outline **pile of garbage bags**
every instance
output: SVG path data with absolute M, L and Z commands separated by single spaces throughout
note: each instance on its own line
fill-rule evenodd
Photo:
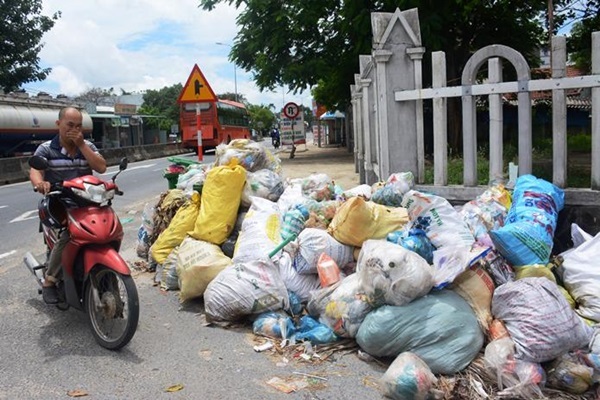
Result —
M 251 321 L 254 333 L 292 343 L 309 341 L 313 344 L 333 343 L 343 338 L 353 338 L 365 353 L 394 360 L 381 380 L 386 395 L 393 398 L 425 398 L 436 390 L 437 375 L 452 375 L 464 370 L 478 357 L 482 357 L 501 394 L 529 399 L 540 395 L 545 386 L 575 394 L 585 393 L 597 383 L 600 370 L 600 343 L 595 326 L 600 320 L 600 234 L 593 237 L 572 224 L 573 248 L 561 254 L 551 253 L 558 215 L 564 206 L 564 192 L 555 185 L 531 175 L 519 176 L 512 191 L 497 183 L 463 206 L 454 206 L 440 196 L 415 190 L 411 172 L 394 173 L 384 182 L 344 189 L 322 172 L 300 179 L 285 179 L 279 159 L 259 144 L 245 139 L 218 146 L 214 164 L 191 167 L 181 175 L 177 187 L 162 195 L 158 204 L 146 207 L 138 237 L 138 254 L 156 264 L 156 278 L 164 290 L 178 290 L 182 303 L 202 296 L 208 321 Z M 201 182 L 202 191 L 190 190 Z

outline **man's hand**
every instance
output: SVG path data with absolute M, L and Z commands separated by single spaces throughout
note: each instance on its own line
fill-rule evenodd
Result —
M 85 144 L 83 133 L 80 131 L 70 131 L 68 132 L 67 133 L 67 138 L 73 142 L 73 144 L 79 148 Z
M 37 183 L 34 187 L 36 191 L 40 193 L 45 195 L 46 194 L 50 191 L 50 186 L 51 188 L 50 182 L 44 181 Z

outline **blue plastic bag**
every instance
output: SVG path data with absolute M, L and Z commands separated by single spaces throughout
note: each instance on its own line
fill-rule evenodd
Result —
M 301 318 L 299 326 L 295 335 L 295 341 L 308 341 L 314 344 L 325 344 L 337 341 L 339 338 L 329 327 L 317 321 L 308 315 L 306 315 Z
M 280 313 L 274 312 L 265 312 L 267 313 L 260 314 L 253 323 L 253 333 L 264 336 L 286 339 L 294 335 L 296 331 L 294 324 L 291 318 Z
M 511 263 L 513 267 L 517 267 L 535 264 L 548 264 L 553 245 L 553 239 L 559 212 L 564 208 L 564 191 L 551 183 L 531 175 L 522 175 L 517 179 L 513 195 L 513 201 L 505 222 L 502 228 L 490 231 L 490 236 L 498 252 Z
M 307 208 L 302 204 L 298 204 L 296 207 L 288 211 L 284 214 L 283 221 L 281 229 L 281 236 L 283 240 L 287 240 L 288 238 L 296 236 L 304 229 L 304 225 L 309 216 L 309 212 Z
M 288 290 L 290 308 L 287 310 L 292 316 L 296 316 L 301 314 L 303 309 L 303 305 L 301 299 L 295 292 Z
M 429 264 L 433 264 L 433 252 L 435 248 L 431 243 L 424 230 L 418 228 L 414 228 L 407 231 L 401 230 L 392 232 L 387 235 L 387 241 L 400 245 L 406 249 L 415 252 L 425 259 Z

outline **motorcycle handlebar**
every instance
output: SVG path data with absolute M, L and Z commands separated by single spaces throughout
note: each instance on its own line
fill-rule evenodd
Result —
M 53 195 L 60 194 L 62 189 L 62 185 L 59 183 L 52 183 L 50 187 L 50 191 L 45 195 Z M 38 191 L 37 187 L 33 187 L 33 191 L 35 192 L 39 192 Z
M 45 196 L 58 195 L 62 193 L 62 189 L 63 187 L 61 183 L 52 183 L 50 189 L 50 191 Z M 115 195 L 121 196 L 125 195 L 123 194 L 125 193 L 117 188 L 115 190 Z M 38 192 L 38 191 L 37 187 L 33 187 L 33 192 Z

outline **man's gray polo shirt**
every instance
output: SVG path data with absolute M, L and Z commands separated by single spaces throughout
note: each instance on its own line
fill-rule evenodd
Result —
M 40 156 L 44 157 L 49 161 L 49 166 L 44 175 L 44 180 L 53 183 L 60 182 L 82 176 L 93 174 L 88 162 L 78 148 L 76 155 L 72 159 L 68 154 L 66 150 L 60 146 L 59 136 L 57 135 L 51 140 L 43 143 L 39 145 L 34 154 Z M 98 153 L 96 146 L 91 142 L 85 139 L 85 143 L 95 152 Z

